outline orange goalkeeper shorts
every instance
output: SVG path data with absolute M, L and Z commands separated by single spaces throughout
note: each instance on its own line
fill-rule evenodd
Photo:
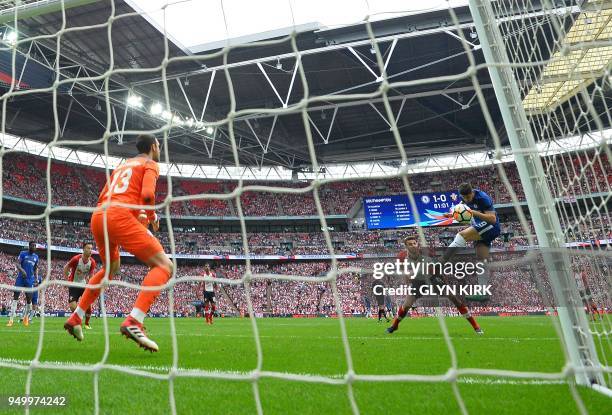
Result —
M 146 228 L 141 224 L 129 209 L 118 207 L 110 207 L 107 211 L 107 228 L 108 242 L 111 262 L 119 260 L 120 256 L 119 251 L 120 246 L 125 250 L 137 257 L 141 261 L 146 263 L 151 257 L 159 253 L 163 253 L 164 249 L 156 237 Z M 103 211 L 97 211 L 93 213 L 91 220 L 91 230 L 104 267 L 106 258 L 104 223 L 104 215 Z

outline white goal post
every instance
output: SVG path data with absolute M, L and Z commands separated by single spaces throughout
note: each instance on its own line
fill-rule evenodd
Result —
M 566 252 L 564 235 L 560 225 L 561 221 L 557 213 L 557 206 L 547 182 L 545 170 L 533 134 L 532 127 L 527 117 L 512 63 L 508 56 L 508 50 L 498 22 L 499 12 L 503 7 L 501 3 L 494 6 L 489 0 L 470 0 L 469 5 L 502 116 L 508 138 L 515 155 L 515 160 L 528 205 L 529 210 L 555 299 L 565 348 L 571 367 L 566 368 L 575 374 L 576 382 L 581 385 L 590 386 L 609 395 L 612 394 L 604 379 L 605 368 L 600 363 L 582 301 L 572 273 L 569 256 Z M 526 15 L 532 5 L 528 0 L 527 1 L 505 2 L 508 8 L 523 5 Z M 542 1 L 542 7 L 552 14 L 556 12 L 548 1 Z
M 398 39 L 414 35 L 408 30 L 384 41 L 374 33 L 371 13 L 355 24 L 361 24 L 366 34 L 358 46 L 371 48 L 371 66 L 345 43 L 326 46 L 353 54 L 363 69 L 375 73 L 375 87 L 367 93 L 345 91 L 315 95 L 310 91 L 302 59 L 318 51 L 298 49 L 296 24 L 293 20 L 293 31 L 283 38 L 236 45 L 227 44 L 213 53 L 170 56 L 168 35 L 164 32 L 164 55 L 158 66 L 149 69 L 116 67 L 112 58 L 97 76 L 70 74 L 58 65 L 63 36 L 89 30 L 96 26 L 105 30 L 110 40 L 118 21 L 142 14 L 137 11 L 115 15 L 115 1 L 110 1 L 112 14 L 103 24 L 67 27 L 66 8 L 91 3 L 87 0 L 16 2 L 24 8 L 0 12 L 0 23 L 12 23 L 17 33 L 20 19 L 55 10 L 62 10 L 61 28 L 53 35 L 40 35 L 2 43 L 0 49 L 12 53 L 12 78 L 19 78 L 15 58 L 34 39 L 48 38 L 57 43 L 57 65 L 53 70 L 55 82 L 47 87 L 29 90 L 16 88 L 14 79 L 0 97 L 3 113 L 1 133 L 7 132 L 7 108 L 13 99 L 41 92 L 53 95 L 54 136 L 47 149 L 46 210 L 38 215 L 0 212 L 0 218 L 46 222 L 45 242 L 51 247 L 51 213 L 61 212 L 91 212 L 92 206 L 52 207 L 51 150 L 104 144 L 102 159 L 108 173 L 110 168 L 109 140 L 145 132 L 157 134 L 164 143 L 163 160 L 169 164 L 169 131 L 178 127 L 179 115 L 160 116 L 155 130 L 127 131 L 111 118 L 111 101 L 119 99 L 109 94 L 109 82 L 114 75 L 154 72 L 163 87 L 164 106 L 172 110 L 167 65 L 183 62 L 202 64 L 216 59 L 224 61 L 218 67 L 201 69 L 225 77 L 230 109 L 209 125 L 228 128 L 226 149 L 233 156 L 236 172 L 251 167 L 238 157 L 240 141 L 233 125 L 259 113 L 275 118 L 297 113 L 302 119 L 305 147 L 311 166 L 308 186 L 248 185 L 241 176 L 234 189 L 225 193 L 172 194 L 172 174 L 168 174 L 168 196 L 156 208 L 163 209 L 169 233 L 170 253 L 176 258 L 170 203 L 210 200 L 235 202 L 246 263 L 238 279 L 216 279 L 216 283 L 243 288 L 257 356 L 257 366 L 245 373 L 183 368 L 179 366 L 179 352 L 175 323 L 175 298 L 173 288 L 180 283 L 205 281 L 206 277 L 186 275 L 180 268 L 163 288 L 167 293 L 173 365 L 162 373 L 109 363 L 109 327 L 103 299 L 101 313 L 105 344 L 102 358 L 94 363 L 49 362 L 41 358 L 49 319 L 42 314 L 35 357 L 23 363 L 0 359 L 0 368 L 27 371 L 25 394 L 30 395 L 37 369 L 89 372 L 93 375 L 94 414 L 105 413 L 101 405 L 100 373 L 108 370 L 168 382 L 170 413 L 177 414 L 174 380 L 188 378 L 250 381 L 257 412 L 264 413 L 260 396 L 261 380 L 272 379 L 344 386 L 353 414 L 361 413 L 352 386 L 359 382 L 431 382 L 448 383 L 460 412 L 469 413 L 457 383 L 466 375 L 567 382 L 580 412 L 587 413 L 575 384 L 587 386 L 610 396 L 611 371 L 605 356 L 609 354 L 612 325 L 606 313 L 598 324 L 589 324 L 584 311 L 583 298 L 574 281 L 572 258 L 582 254 L 609 285 L 603 264 L 611 258 L 609 246 L 594 256 L 567 247 L 570 229 L 594 228 L 594 222 L 609 218 L 610 183 L 597 183 L 601 199 L 594 200 L 590 189 L 583 188 L 596 164 L 610 171 L 610 110 L 599 95 L 610 86 L 608 61 L 589 68 L 587 79 L 579 70 L 567 70 L 565 74 L 545 74 L 558 87 L 551 92 L 549 83 L 539 81 L 550 61 L 563 60 L 568 53 L 588 54 L 593 42 L 603 48 L 612 48 L 612 37 L 563 44 L 562 40 L 545 53 L 535 40 L 523 37 L 533 34 L 532 11 L 557 32 L 556 39 L 565 39 L 589 6 L 601 15 L 611 1 L 572 2 L 572 7 L 559 7 L 546 0 L 468 0 L 474 23 L 459 22 L 453 8 L 447 9 L 455 24 L 433 28 L 460 40 L 470 65 L 456 69 L 456 74 L 399 81 L 398 73 L 389 73 L 380 45 L 387 42 L 387 62 Z M 421 167 L 410 162 L 409 140 L 402 136 L 392 104 L 402 102 L 390 93 L 395 89 L 421 87 L 441 81 L 452 83 L 469 78 L 495 146 L 485 153 L 485 162 L 497 168 L 525 232 L 534 224 L 537 241 L 532 244 L 535 260 L 544 262 L 552 289 L 565 356 L 565 366 L 555 373 L 460 366 L 444 315 L 438 311 L 441 335 L 452 362 L 443 373 L 366 374 L 355 370 L 338 284 L 347 274 L 363 272 L 360 268 L 339 267 L 319 188 L 343 180 L 364 180 L 374 178 L 373 169 L 356 171 L 354 177 L 329 178 L 320 173 L 327 167 L 319 163 L 317 128 L 309 117 L 310 104 L 339 105 L 351 101 L 374 100 L 384 108 L 382 112 L 370 101 L 368 106 L 388 124 L 397 148 L 390 149 L 398 156 L 392 171 L 381 171 L 377 179 L 399 178 L 419 221 L 409 177 Z M 265 370 L 257 318 L 250 295 L 258 280 L 328 284 L 339 328 L 346 370 L 340 377 Z M 327 274 L 318 277 L 257 272 L 249 256 L 250 245 L 240 196 L 249 191 L 313 198 L 326 250 L 332 259 Z M 284 45 L 291 48 L 286 57 L 296 60 L 293 75 L 304 91 L 299 100 L 272 103 L 272 107 L 236 109 L 236 96 L 232 82 L 233 68 L 227 57 L 232 50 Z M 99 82 L 103 87 L 96 91 L 107 112 L 103 136 L 94 141 L 60 139 L 61 129 L 57 97 L 61 86 Z M 532 219 L 528 223 L 514 188 L 504 173 L 505 152 L 476 74 L 488 69 Z M 539 147 L 586 133 L 598 138 L 600 144 L 595 150 L 590 146 L 585 164 L 575 171 L 562 158 L 573 157 L 579 150 L 560 155 L 562 161 L 547 160 Z M 51 287 L 76 285 L 51 277 L 51 248 L 46 250 L 47 276 L 40 287 L 22 291 L 41 291 L 41 305 L 45 304 L 45 291 Z M 590 198 L 591 206 L 579 211 L 559 205 L 559 198 Z M 556 111 L 573 103 L 578 108 L 576 118 L 560 124 L 557 117 L 573 117 Z M 104 279 L 104 285 L 140 290 L 140 284 Z M 21 149 L 0 142 L 0 174 L 4 157 Z M 487 64 L 479 65 L 473 57 L 482 50 Z M 477 38 L 466 40 L 465 34 L 475 26 Z M 163 7 L 163 13 L 184 1 L 173 1 Z M 257 75 L 260 61 L 238 63 L 252 66 Z M 578 192 L 560 178 L 580 184 Z M 278 57 L 265 57 L 270 65 L 278 63 Z M 418 227 L 420 241 L 426 242 L 422 227 Z M 12 290 L 14 286 L 0 283 L 1 290 Z M 561 50 L 565 53 L 554 59 L 550 56 Z M 177 82 L 186 100 L 184 84 Z M 514 48 L 514 42 L 522 42 L 521 48 Z M 542 137 L 533 136 L 536 127 Z M 3 190 L 0 182 L 0 205 Z

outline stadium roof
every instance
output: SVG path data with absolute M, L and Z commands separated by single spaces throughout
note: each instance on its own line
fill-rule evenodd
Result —
M 258 41 L 229 50 L 226 67 L 217 36 L 187 41 L 175 29 L 169 28 L 168 65 L 161 69 L 166 44 L 159 25 L 152 16 L 141 13 L 137 1 L 115 1 L 114 16 L 109 30 L 110 2 L 66 1 L 66 24 L 61 36 L 60 63 L 62 82 L 57 89 L 57 114 L 53 110 L 52 84 L 57 41 L 54 36 L 62 27 L 62 12 L 49 12 L 52 1 L 25 3 L 15 36 L 7 28 L 4 33 L 5 44 L 17 44 L 14 72 L 11 68 L 11 47 L 0 51 L 0 69 L 19 86 L 7 106 L 6 133 L 49 143 L 57 134 L 60 145 L 100 153 L 105 150 L 101 142 L 107 126 L 111 132 L 109 153 L 120 157 L 133 154 L 134 131 L 161 129 L 172 120 L 168 143 L 172 162 L 215 166 L 235 164 L 227 119 L 231 104 L 227 74 L 231 77 L 237 114 L 232 125 L 241 166 L 281 166 L 292 170 L 312 165 L 300 105 L 305 93 L 300 74 L 296 72 L 296 54 L 281 24 L 260 28 L 265 34 L 255 35 L 250 28 L 235 33 L 234 43 Z M 396 118 L 403 145 L 410 158 L 491 149 L 491 141 L 471 80 L 463 75 L 468 66 L 467 55 L 447 10 L 438 10 L 428 4 L 423 11 L 373 21 L 371 26 L 384 61 L 389 82 L 414 81 L 388 90 L 390 108 Z M 296 21 L 296 42 L 310 97 L 326 96 L 308 104 L 307 119 L 311 129 L 317 161 L 320 165 L 398 160 L 398 152 L 381 97 L 375 94 L 380 84 L 380 71 L 364 24 L 325 28 L 309 23 L 316 17 L 308 16 Z M 468 9 L 458 1 L 455 9 L 463 36 L 468 40 L 477 63 L 484 62 Z M 477 80 L 505 146 L 502 122 L 486 69 L 477 72 Z M 114 65 L 108 84 L 107 101 L 103 75 L 109 70 L 111 51 Z M 219 25 L 213 17 L 199 19 L 202 26 Z M 0 21 L 8 22 L 12 12 L 0 9 Z M 45 14 L 35 13 L 32 9 L 40 3 L 46 4 Z M 576 1 L 561 9 L 576 14 Z M 539 19 L 537 1 L 533 1 L 533 19 Z M 28 93 L 34 88 L 43 88 L 46 92 Z M 360 94 L 350 99 L 340 99 L 347 94 Z M 538 25 L 525 25 L 527 31 Z
M 612 46 L 607 41 L 612 38 L 612 8 L 604 9 L 585 10 L 580 13 L 561 42 L 559 49 L 553 53 L 548 63 L 543 69 L 540 75 L 541 80 L 537 88 L 532 88 L 524 98 L 523 103 L 525 110 L 533 114 L 552 111 L 568 99 L 576 95 L 579 89 L 584 88 L 602 76 L 612 63 Z M 572 46 L 579 47 L 571 51 Z M 590 2 L 597 4 L 597 0 Z
M 270 34 L 281 33 L 285 36 L 290 34 L 295 27 L 298 32 L 306 30 L 329 29 L 361 23 L 367 15 L 370 21 L 385 20 L 394 17 L 424 13 L 448 8 L 450 3 L 451 7 L 467 6 L 468 0 L 421 0 L 417 2 L 408 3 L 404 0 L 372 0 L 368 1 L 338 0 L 333 1 L 323 0 L 273 0 L 245 2 L 241 0 L 226 0 L 222 2 L 150 0 L 126 0 L 130 6 L 144 15 L 146 19 L 162 33 L 166 33 L 175 44 L 189 53 L 199 53 L 228 45 L 237 45 L 271 38 Z
M 415 174 L 460 169 L 486 167 L 494 164 L 514 162 L 514 153 L 507 147 L 500 150 L 499 154 L 495 154 L 491 151 L 481 151 L 461 152 L 453 154 L 423 157 L 412 159 L 406 164 L 395 162 L 369 162 L 322 165 L 319 171 L 304 169 L 298 171 L 280 166 L 270 166 L 254 167 L 246 166 L 236 167 L 178 163 L 160 163 L 160 174 L 178 177 L 206 179 L 271 181 L 284 180 L 338 180 L 354 178 L 375 178 L 398 175 L 404 170 L 409 174 Z M 93 167 L 114 169 L 126 159 L 120 157 L 106 156 L 90 152 L 62 147 L 53 146 L 25 138 L 5 134 L 0 137 L 0 143 L 8 150 L 23 152 L 46 158 Z M 556 141 L 537 143 L 537 151 L 544 156 L 554 156 L 560 154 L 595 149 L 605 142 L 612 142 L 612 129 L 608 129 L 601 133 L 567 137 Z

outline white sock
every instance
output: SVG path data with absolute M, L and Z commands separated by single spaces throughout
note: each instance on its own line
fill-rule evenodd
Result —
M 85 317 L 85 311 L 78 306 L 77 307 L 75 310 L 75 313 L 82 319 L 86 318 Z
M 32 315 L 34 311 L 34 306 L 32 305 L 28 306 L 30 307 L 26 306 L 23 311 L 22 318 L 26 317 L 31 318 Z
M 24 319 L 27 316 L 29 316 L 30 309 L 31 307 L 31 303 L 26 303 L 25 309 L 24 309 L 23 313 Z
M 10 319 L 12 319 L 14 318 L 16 314 L 17 304 L 17 300 L 13 300 L 11 306 Z
M 130 316 L 137 320 L 138 322 L 142 324 L 146 315 L 147 314 L 137 308 L 133 308 L 131 312 L 130 311 Z
M 467 246 L 467 242 L 466 241 L 462 235 L 458 233 L 455 237 L 453 241 L 449 246 L 450 247 L 465 247 Z

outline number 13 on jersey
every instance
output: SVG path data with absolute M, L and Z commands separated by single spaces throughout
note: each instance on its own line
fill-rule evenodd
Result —
M 123 193 L 127 190 L 129 186 L 132 173 L 132 167 L 126 168 L 120 171 L 115 171 L 115 173 L 111 183 L 109 187 L 110 194 L 119 194 Z

